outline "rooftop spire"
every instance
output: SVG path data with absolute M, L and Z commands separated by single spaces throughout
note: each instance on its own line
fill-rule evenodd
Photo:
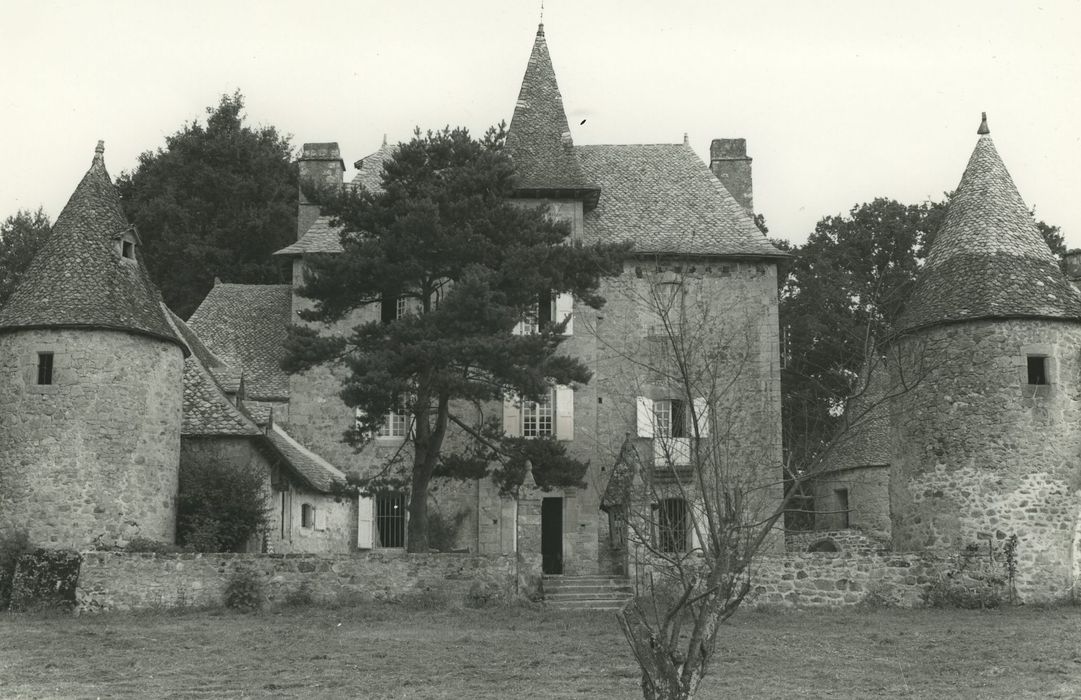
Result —
M 987 116 L 986 112 L 982 112 L 981 123 L 976 134 L 981 135 L 989 135 L 990 131 L 987 122 Z
M 122 210 L 118 193 L 105 167 L 103 159 L 104 144 L 99 140 L 91 165 L 53 225 L 51 233 L 38 251 L 22 279 L 0 311 L 0 331 L 34 328 L 93 328 L 118 330 L 156 337 L 184 347 L 164 315 L 158 290 L 151 281 L 137 248 L 133 257 L 122 255 L 123 244 L 132 229 Z
M 1081 295 L 1067 282 L 990 138 L 984 115 L 977 142 L 957 189 L 949 201 L 945 217 L 931 247 L 901 321 L 901 327 L 908 329 L 941 323 L 986 318 L 1011 318 L 1020 317 L 1081 319 Z
M 506 147 L 513 160 L 518 177 L 520 191 L 527 196 L 551 196 L 555 190 L 573 196 L 584 196 L 594 204 L 599 190 L 587 182 L 574 149 L 568 121 L 541 23 L 537 33 L 508 131 Z

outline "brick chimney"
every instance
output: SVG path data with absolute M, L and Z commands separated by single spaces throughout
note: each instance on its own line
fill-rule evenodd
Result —
M 303 144 L 301 156 L 298 161 L 300 189 L 297 224 L 297 236 L 299 240 L 319 215 L 319 207 L 308 201 L 303 192 L 305 184 L 312 185 L 320 189 L 327 188 L 342 188 L 345 168 L 337 142 Z
M 736 139 L 713 139 L 710 148 L 710 169 L 725 186 L 739 204 L 752 216 L 754 215 L 753 203 L 752 160 L 746 153 L 746 140 L 742 138 Z

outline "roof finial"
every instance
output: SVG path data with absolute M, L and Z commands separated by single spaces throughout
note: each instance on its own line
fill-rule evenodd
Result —
M 684 146 L 685 145 L 689 145 L 689 137 L 688 132 L 684 132 L 683 139 Z
M 98 163 L 103 162 L 104 144 L 104 140 L 98 140 L 97 145 L 95 149 L 95 154 L 93 162 Z
M 543 21 L 544 7 L 544 0 L 541 0 L 540 7 L 540 16 L 537 35 L 542 37 L 544 34 L 544 25 Z
M 382 141 L 382 145 L 385 146 L 387 145 L 387 135 L 388 134 L 384 133 Z
M 987 116 L 986 112 L 982 112 L 981 123 L 977 131 L 978 135 L 988 135 L 990 132 L 987 122 Z

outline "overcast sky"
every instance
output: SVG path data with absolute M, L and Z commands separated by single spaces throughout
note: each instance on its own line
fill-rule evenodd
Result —
M 981 111 L 987 111 L 993 138 L 1026 202 L 1044 221 L 1061 226 L 1071 247 L 1081 247 L 1081 175 L 1081 3 L 1070 0 L 1033 1 L 777 2 L 701 0 L 545 0 L 545 30 L 576 144 L 680 142 L 684 133 L 704 160 L 713 137 L 745 137 L 753 160 L 755 208 L 765 215 L 772 234 L 802 242 L 820 218 L 881 195 L 916 203 L 955 188 L 975 141 Z M 392 142 L 407 139 L 415 126 L 465 125 L 479 135 L 487 125 L 510 118 L 540 15 L 539 0 L 228 2 L 20 2 L 0 0 L 0 118 L 5 166 L 0 171 L 0 217 L 41 204 L 54 219 L 88 166 L 98 138 L 106 140 L 105 161 L 113 177 L 134 166 L 137 153 L 158 147 L 187 120 L 202 119 L 223 92 L 243 91 L 250 123 L 274 125 L 298 146 L 307 141 L 338 141 L 347 165 L 377 148 L 385 133 Z

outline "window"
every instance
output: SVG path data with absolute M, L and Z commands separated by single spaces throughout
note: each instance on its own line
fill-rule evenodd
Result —
M 50 352 L 38 352 L 37 377 L 37 385 L 51 385 L 53 382 L 53 367 L 54 353 Z
M 503 429 L 507 436 L 533 438 L 554 437 L 560 440 L 572 440 L 574 436 L 574 392 L 572 388 L 564 386 L 557 386 L 538 402 L 522 400 L 513 394 L 505 394 L 503 409 Z
M 522 426 L 522 436 L 527 438 L 550 437 L 554 434 L 553 429 L 553 403 L 550 395 L 537 402 L 529 401 L 523 401 L 521 406 Z
M 408 307 L 408 302 L 407 298 L 403 296 L 399 296 L 396 301 L 396 313 L 395 317 L 400 318 L 404 317 L 407 313 Z
M 375 525 L 376 547 L 391 548 L 400 548 L 405 546 L 405 535 L 406 513 L 405 494 L 397 492 L 375 495 Z
M 392 411 L 384 416 L 383 422 L 376 433 L 376 437 L 395 438 L 404 438 L 409 437 L 410 433 L 411 414 L 407 399 L 403 397 L 399 399 L 397 410 Z
M 1029 385 L 1045 386 L 1050 384 L 1048 366 L 1048 356 L 1029 355 L 1027 358 L 1027 373 Z
M 122 255 L 124 258 L 135 259 L 134 248 L 134 243 L 125 239 L 122 243 Z
M 381 301 L 380 314 L 380 319 L 382 323 L 387 324 L 392 322 L 398 318 L 398 304 L 399 298 L 396 296 L 384 295 Z
M 563 335 L 573 335 L 573 295 L 566 293 L 556 293 L 548 291 L 538 294 L 536 302 L 526 309 L 521 320 L 512 332 L 517 335 L 524 335 L 535 334 L 555 323 L 561 323 L 565 320 L 566 324 L 563 330 Z
M 654 400 L 655 431 L 656 437 L 673 437 L 680 438 L 689 437 L 686 422 L 686 407 L 685 402 L 679 399 Z
M 661 552 L 676 553 L 686 551 L 687 539 L 687 509 L 686 502 L 681 498 L 667 498 L 654 505 L 656 518 L 655 545 Z
M 310 504 L 304 503 L 301 508 L 301 524 L 303 528 L 308 528 L 310 529 L 315 527 L 315 507 Z

